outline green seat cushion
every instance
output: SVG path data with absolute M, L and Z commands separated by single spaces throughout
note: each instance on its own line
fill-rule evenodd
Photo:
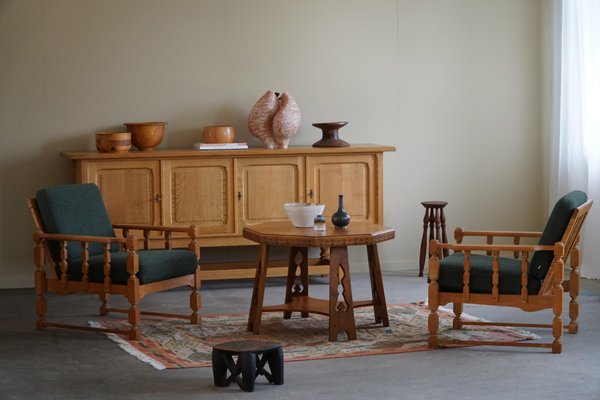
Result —
M 581 191 L 572 191 L 558 200 L 553 209 L 538 243 L 542 245 L 553 245 L 562 239 L 574 210 L 587 201 L 587 195 Z M 461 292 L 463 284 L 464 262 L 464 254 L 456 253 L 441 260 L 438 282 L 442 291 L 455 292 Z M 471 254 L 470 291 L 474 293 L 491 293 L 492 285 L 492 257 L 478 254 Z M 521 286 L 521 263 L 519 259 L 505 258 L 501 257 L 499 272 L 499 290 L 501 294 L 520 294 Z M 534 253 L 528 266 L 528 294 L 537 294 L 552 262 L 553 256 L 553 251 L 539 251 Z
M 39 190 L 36 194 L 37 204 L 46 232 L 52 233 L 95 236 L 116 237 L 98 187 L 94 184 L 75 184 L 50 187 Z M 80 241 L 67 243 L 68 259 L 73 260 L 81 258 L 82 252 Z M 89 243 L 89 255 L 101 254 L 103 250 L 103 244 Z M 59 243 L 54 241 L 50 243 L 50 249 L 55 259 L 59 259 Z M 111 244 L 111 251 L 119 251 L 119 244 Z
M 147 284 L 194 273 L 198 265 L 195 253 L 188 250 L 137 250 L 139 270 L 137 276 L 141 284 Z M 127 270 L 127 252 L 116 252 L 111 254 L 111 281 L 115 284 L 126 284 L 129 277 Z M 90 282 L 102 283 L 104 279 L 104 274 L 103 269 L 104 265 L 103 254 L 89 257 L 89 270 L 88 274 Z M 82 281 L 82 275 L 81 266 L 82 262 L 81 259 L 69 261 L 68 268 L 69 280 Z
M 587 197 L 586 193 L 577 190 L 570 192 L 558 200 L 553 209 L 544 229 L 541 237 L 538 243 L 541 245 L 552 245 L 562 240 L 562 239 L 574 210 L 583 204 L 587 201 Z M 551 264 L 553 257 L 553 251 L 540 251 L 534 253 L 529 266 L 529 275 L 542 281 L 545 277 Z
M 440 260 L 439 276 L 438 283 L 440 287 L 440 291 L 449 292 L 462 292 L 463 288 L 464 258 L 464 253 L 456 253 Z M 471 254 L 470 261 L 470 279 L 469 288 L 471 293 L 492 293 L 492 267 L 493 257 L 484 255 L 475 254 Z M 499 294 L 521 294 L 521 261 L 517 259 L 499 257 Z M 540 288 L 530 287 L 528 289 L 529 294 L 535 294 Z

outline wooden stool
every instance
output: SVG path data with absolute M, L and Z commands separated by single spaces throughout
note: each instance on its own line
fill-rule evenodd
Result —
M 212 365 L 213 369 L 214 385 L 220 387 L 227 387 L 230 383 L 235 381 L 242 390 L 248 392 L 254 391 L 255 378 L 263 374 L 271 384 L 282 385 L 284 379 L 283 370 L 284 366 L 283 353 L 281 344 L 274 342 L 255 340 L 242 340 L 222 343 L 213 347 L 212 354 Z M 268 363 L 271 372 L 266 371 L 264 367 Z M 238 357 L 236 362 L 232 359 L 235 354 Z M 231 375 L 227 377 L 228 370 Z
M 446 221 L 443 209 L 448 203 L 444 201 L 425 201 L 421 203 L 425 208 L 425 214 L 423 220 L 423 232 L 420 251 L 419 266 L 419 277 L 423 276 L 423 272 L 425 263 L 425 256 L 429 241 L 433 239 L 439 240 L 443 243 L 447 243 L 446 227 L 445 223 Z M 443 257 L 448 256 L 448 249 L 443 249 Z M 429 226 L 429 240 L 427 240 L 427 230 Z M 441 228 L 441 238 L 440 235 L 440 226 Z M 434 227 L 435 229 L 435 237 L 434 234 Z

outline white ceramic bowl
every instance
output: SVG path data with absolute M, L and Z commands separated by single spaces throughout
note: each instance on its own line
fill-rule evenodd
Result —
M 325 206 L 324 204 L 304 203 L 284 203 L 283 206 L 285 212 L 292 223 L 296 227 L 314 227 L 314 218 L 318 215 L 323 213 Z

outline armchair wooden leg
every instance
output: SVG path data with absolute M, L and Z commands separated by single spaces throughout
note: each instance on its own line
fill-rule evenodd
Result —
M 128 312 L 128 321 L 131 326 L 129 333 L 129 340 L 139 340 L 140 336 L 139 325 L 141 321 L 140 311 L 136 304 L 131 306 Z
M 201 285 L 200 270 L 201 269 L 197 269 L 194 275 L 194 284 L 191 288 L 192 290 L 190 296 L 190 307 L 192 311 L 190 318 L 191 324 L 199 324 L 201 321 L 201 317 L 199 313 L 199 309 L 201 308 L 201 296 L 199 290 Z
M 99 311 L 100 315 L 106 315 L 109 313 L 110 307 L 109 303 L 108 303 L 110 298 L 110 294 L 105 292 L 103 292 L 99 294 L 100 302 L 101 300 L 101 305 Z
M 463 309 L 463 304 L 461 303 L 456 302 L 454 303 L 453 304 L 453 310 L 455 317 L 454 315 L 453 324 L 453 329 L 461 329 L 462 327 L 461 316 Z
M 560 354 L 562 350 L 562 344 L 561 340 L 563 328 L 563 323 L 559 313 L 557 314 L 555 310 L 555 316 L 553 321 L 552 328 L 554 339 L 552 346 L 552 353 Z
M 562 285 L 563 278 L 562 269 L 564 265 L 561 261 L 559 272 L 556 274 L 553 286 L 553 306 L 552 308 L 554 315 L 552 326 L 552 331 L 554 338 L 552 345 L 552 353 L 561 353 L 562 349 L 562 344 L 561 340 L 563 332 L 563 322 L 561 318 L 563 310 L 563 297 L 564 291 Z
M 35 242 L 35 247 L 33 251 L 33 263 L 35 266 L 34 283 L 35 281 L 35 311 L 38 316 L 38 318 L 35 325 L 37 329 L 44 329 L 46 326 L 46 314 L 48 311 L 48 304 L 46 301 L 46 291 L 48 288 L 48 282 L 46 279 L 46 271 L 44 268 L 45 263 L 44 256 L 44 245 L 39 235 L 39 231 L 33 234 L 33 239 Z
M 437 242 L 431 240 L 430 247 L 432 255 L 429 261 L 429 270 L 430 282 L 428 288 L 428 302 L 430 313 L 428 319 L 428 330 L 429 332 L 428 347 L 434 349 L 439 347 L 438 341 L 439 317 L 437 311 L 439 307 L 439 286 L 438 282 L 439 270 L 439 256 L 438 258 L 439 251 L 437 247 Z
M 47 282 L 46 273 L 44 267 L 45 263 L 44 254 L 45 249 L 42 241 L 39 236 L 39 232 L 34 234 L 34 241 L 37 243 L 33 253 L 34 263 L 36 269 L 34 274 L 35 290 L 36 295 L 35 308 L 38 318 L 36 322 L 36 328 L 41 330 L 45 328 L 46 324 L 47 302 L 45 298 L 45 294 L 47 290 Z
M 128 285 L 128 292 L 127 296 L 130 306 L 128 312 L 128 321 L 131 326 L 129 334 L 129 340 L 139 340 L 140 336 L 139 325 L 141 321 L 141 314 L 140 310 L 138 306 L 140 296 L 139 295 L 139 280 L 135 276 L 129 278 Z
M 37 269 L 35 273 L 35 288 L 36 296 L 35 309 L 38 316 L 36 323 L 36 328 L 39 330 L 44 329 L 46 325 L 47 303 L 45 298 L 46 286 L 47 285 L 46 280 L 45 271 L 42 269 Z
M 571 252 L 570 260 L 571 262 L 571 269 L 569 281 L 569 293 L 571 299 L 569 305 L 569 313 L 570 321 L 568 327 L 568 331 L 570 334 L 574 334 L 578 333 L 578 324 L 577 320 L 579 312 L 579 305 L 578 300 L 580 280 L 580 274 L 579 270 L 580 264 L 580 252 L 578 246 L 574 246 Z
M 437 313 L 438 305 L 433 305 L 430 301 L 429 305 L 430 313 L 428 319 L 428 330 L 429 332 L 428 347 L 434 349 L 439 347 L 437 340 L 437 335 L 439 327 L 439 317 Z
M 128 321 L 131 326 L 129 337 L 130 340 L 139 340 L 140 338 L 139 325 L 141 321 L 141 313 L 138 307 L 138 305 L 140 298 L 140 292 L 139 288 L 140 284 L 138 277 L 136 275 L 139 270 L 139 257 L 136 251 L 137 238 L 131 235 L 127 235 L 127 249 L 128 253 L 127 258 L 127 272 L 129 273 L 129 277 L 127 281 L 127 292 L 126 296 L 130 305 L 128 312 Z M 108 252 L 108 246 L 105 251 Z M 108 279 L 107 275 L 104 279 Z
M 434 285 L 430 283 L 429 290 L 429 307 L 430 313 L 428 319 L 428 330 L 429 332 L 428 347 L 434 349 L 439 347 L 438 340 L 439 320 L 439 316 L 437 312 L 438 308 L 439 308 L 437 292 L 438 289 L 436 281 Z

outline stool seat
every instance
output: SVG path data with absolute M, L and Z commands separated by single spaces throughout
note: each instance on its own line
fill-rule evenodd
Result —
M 427 208 L 429 207 L 434 208 L 441 208 L 445 207 L 448 203 L 449 202 L 443 201 L 424 201 L 420 203 Z
M 241 340 L 239 341 L 224 342 L 214 346 L 213 349 L 230 353 L 236 355 L 240 353 L 247 352 L 249 351 L 263 353 L 281 347 L 281 343 L 258 340 Z
M 421 243 L 419 262 L 419 276 L 423 276 L 423 272 L 425 264 L 425 257 L 427 253 L 428 242 L 427 237 L 427 231 L 429 227 L 429 240 L 437 239 L 443 243 L 447 243 L 446 226 L 445 222 L 444 207 L 449 203 L 445 201 L 424 201 L 420 203 L 425 207 L 425 214 L 423 220 L 423 231 Z M 443 257 L 448 256 L 448 249 L 443 249 Z
M 250 392 L 254 391 L 255 378 L 262 374 L 271 383 L 278 385 L 283 385 L 283 368 L 284 364 L 282 347 L 280 343 L 258 340 L 241 340 L 221 343 L 214 346 L 212 352 L 212 361 L 214 384 L 219 387 L 227 387 L 232 382 L 236 382 L 243 391 Z M 264 367 L 268 362 L 270 372 L 266 371 Z M 237 362 L 233 360 L 233 356 L 237 356 Z M 227 377 L 228 370 L 232 375 Z

